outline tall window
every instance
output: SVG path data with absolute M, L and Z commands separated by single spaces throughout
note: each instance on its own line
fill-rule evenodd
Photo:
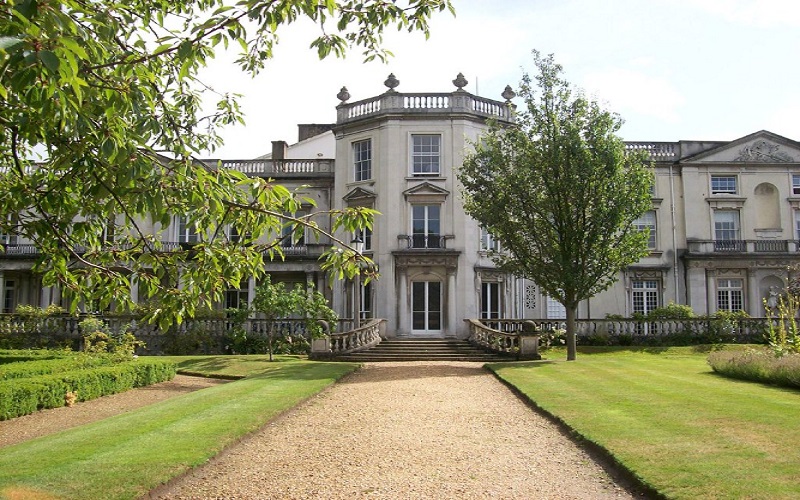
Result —
M 359 310 L 361 320 L 372 319 L 373 317 L 373 306 L 372 293 L 373 281 L 368 282 L 370 283 L 362 284 L 360 288 L 360 302 L 361 302 Z
M 441 139 L 441 135 L 412 135 L 412 171 L 414 175 L 438 175 L 440 172 L 440 161 Z
M 500 244 L 485 228 L 481 228 L 480 243 L 480 251 L 493 251 L 497 252 L 500 248 Z
M 0 228 L 0 244 L 15 245 L 17 244 L 17 236 L 15 233 L 17 217 L 7 217 L 5 221 L 7 223 L 8 229 Z
M 800 175 L 792 175 L 792 194 L 795 195 L 800 195 Z
M 184 216 L 178 216 L 178 241 L 182 243 L 195 243 L 199 241 L 199 238 L 196 226 L 189 221 L 188 217 Z
M 2 313 L 13 313 L 16 307 L 16 292 L 15 281 L 10 279 L 6 279 L 4 283 L 3 292 L 3 308 Z
M 657 308 L 659 304 L 659 281 L 655 280 L 634 280 L 632 283 L 632 304 L 634 313 L 646 314 Z
M 232 288 L 225 291 L 225 309 L 243 309 L 248 307 L 249 292 L 247 286 L 247 281 L 243 279 L 238 288 Z
M 800 241 L 800 211 L 795 211 L 795 219 L 796 239 Z
M 295 233 L 296 228 L 291 221 L 285 221 L 282 230 L 282 245 L 284 248 L 291 247 L 300 247 L 305 246 L 306 242 L 305 226 L 299 233 Z M 300 218 L 306 214 L 299 212 L 295 214 L 293 214 L 295 218 Z
M 440 205 L 412 205 L 412 248 L 441 248 L 440 235 Z
M 737 194 L 737 180 L 736 176 L 731 176 L 711 175 L 711 194 Z
M 353 239 L 359 238 L 363 243 L 363 251 L 370 251 L 373 249 L 372 244 L 372 229 L 366 227 L 358 231 L 353 234 Z
M 717 309 L 721 311 L 728 311 L 733 312 L 743 310 L 743 283 L 741 279 L 719 279 L 717 282 Z
M 242 239 L 240 234 L 238 230 L 235 226 L 231 225 L 227 225 L 225 228 L 225 235 L 229 243 L 238 243 Z
M 371 139 L 353 142 L 354 164 L 354 177 L 355 181 L 362 181 L 371 179 Z
M 547 317 L 549 319 L 566 319 L 566 309 L 561 303 L 554 299 L 548 296 L 546 299 Z
M 481 319 L 499 319 L 501 316 L 500 295 L 500 283 L 494 282 L 481 282 Z
M 739 212 L 734 210 L 718 210 L 714 212 L 714 218 L 715 240 L 720 241 L 732 241 L 740 239 Z
M 656 213 L 653 209 L 646 212 L 640 217 L 634 221 L 633 226 L 639 231 L 645 231 L 649 229 L 648 249 L 656 249 Z

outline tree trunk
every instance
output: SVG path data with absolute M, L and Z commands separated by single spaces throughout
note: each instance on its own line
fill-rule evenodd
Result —
M 572 361 L 576 360 L 576 325 L 577 305 L 570 305 L 565 307 L 566 309 L 566 332 L 567 354 L 567 361 Z

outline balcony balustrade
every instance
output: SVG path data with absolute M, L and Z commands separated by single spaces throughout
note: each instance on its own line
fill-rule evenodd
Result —
M 278 177 L 282 176 L 299 177 L 310 175 L 334 175 L 334 161 L 330 159 L 298 159 L 278 160 L 266 159 L 244 160 L 211 160 L 204 160 L 205 163 L 213 167 L 221 166 L 223 168 L 234 170 L 253 176 Z
M 435 235 L 415 234 L 413 235 L 399 235 L 398 238 L 402 248 L 413 249 L 434 249 L 432 250 L 446 249 L 446 237 L 441 235 Z
M 719 240 L 713 241 L 709 240 L 703 241 L 697 240 L 688 242 L 687 246 L 690 254 L 711 254 L 715 253 L 734 254 L 759 253 L 797 253 L 800 248 L 799 242 L 794 240 L 784 240 L 765 239 L 761 240 Z
M 639 151 L 643 150 L 647 152 L 651 160 L 662 161 L 676 160 L 678 156 L 677 147 L 676 143 L 666 142 L 625 142 L 625 150 L 635 151 Z
M 337 108 L 337 123 L 341 124 L 355 121 L 383 114 L 419 115 L 423 114 L 428 115 L 439 113 L 443 115 L 462 114 L 466 113 L 508 122 L 512 122 L 512 108 L 504 102 L 488 99 L 470 94 L 463 91 L 449 93 L 408 93 L 388 92 L 378 96 L 356 102 L 340 104 Z

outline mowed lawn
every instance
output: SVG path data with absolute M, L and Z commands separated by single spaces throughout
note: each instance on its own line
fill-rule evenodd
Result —
M 533 362 L 491 365 L 491 369 L 502 379 L 517 388 L 539 407 L 561 420 L 582 437 L 604 448 L 644 483 L 668 498 L 688 499 L 733 498 L 765 499 L 800 498 L 800 391 L 729 379 L 714 374 L 706 362 L 706 353 L 687 348 L 611 350 L 583 348 L 575 362 L 566 362 L 563 351 L 550 351 L 544 356 L 553 362 Z
M 224 447 L 262 426 L 276 415 L 315 394 L 359 366 L 351 363 L 318 363 L 290 357 L 279 357 L 272 364 L 263 356 L 208 356 L 200 357 L 173 358 L 182 369 L 205 375 L 246 378 L 180 396 L 115 417 L 0 449 L 0 498 L 133 499 L 145 494 L 153 488 L 218 454 Z

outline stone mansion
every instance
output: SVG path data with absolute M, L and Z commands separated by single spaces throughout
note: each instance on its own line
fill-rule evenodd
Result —
M 357 280 L 331 282 L 321 269 L 317 258 L 330 243 L 310 237 L 285 242 L 285 260 L 264 262 L 274 281 L 307 283 L 325 292 L 341 317 L 386 318 L 389 336 L 467 337 L 466 318 L 564 318 L 563 306 L 541 293 L 535 283 L 497 271 L 487 253 L 499 244 L 462 210 L 460 187 L 454 174 L 472 145 L 488 127 L 487 120 L 512 124 L 511 89 L 507 87 L 500 101 L 480 97 L 462 90 L 467 83 L 459 74 L 450 93 L 403 93 L 396 90 L 400 82 L 391 74 L 385 83 L 389 90 L 378 96 L 352 101 L 345 87 L 338 95 L 337 118 L 334 124 L 299 125 L 299 142 L 273 141 L 271 153 L 253 160 L 222 160 L 222 165 L 251 175 L 271 178 L 316 200 L 318 210 L 364 205 L 380 212 L 371 231 L 342 238 L 362 240 L 364 252 L 377 263 L 381 277 L 365 286 Z M 786 286 L 789 267 L 800 260 L 800 143 L 765 131 L 729 141 L 627 142 L 627 148 L 647 150 L 654 163 L 655 177 L 651 208 L 636 223 L 650 230 L 650 254 L 621 273 L 617 282 L 608 290 L 580 305 L 577 318 L 602 318 L 609 314 L 631 316 L 672 302 L 690 305 L 697 314 L 711 314 L 720 310 L 744 310 L 754 317 L 763 316 L 763 300 Z M 0 261 L 0 302 L 3 312 L 13 312 L 18 304 L 48 305 L 62 300 L 57 289 L 43 287 L 31 270 L 38 249 L 20 238 L 5 236 Z M 177 218 L 171 226 L 152 228 L 166 242 L 185 243 L 197 240 L 190 227 Z M 254 296 L 255 283 L 253 279 L 228 292 L 220 308 L 242 306 Z

